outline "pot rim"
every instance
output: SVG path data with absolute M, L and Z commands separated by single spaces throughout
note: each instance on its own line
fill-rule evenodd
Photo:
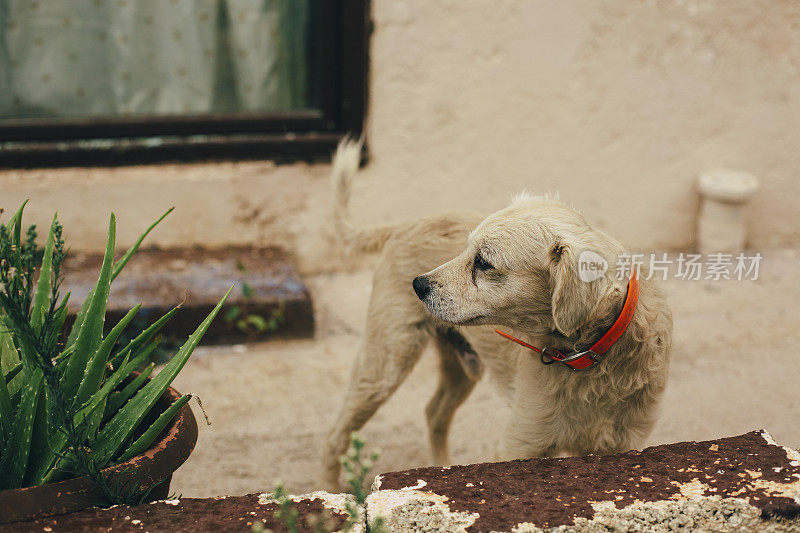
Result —
M 99 495 L 98 490 L 92 481 L 82 476 L 57 482 L 0 491 L 0 524 L 15 522 L 67 513 L 93 506 Z M 198 436 L 197 423 L 188 402 L 175 415 L 165 430 L 164 436 L 146 451 L 123 463 L 102 469 L 105 474 L 117 473 L 132 469 L 132 482 L 143 488 L 153 487 L 169 479 L 174 471 L 185 462 L 193 450 Z M 181 394 L 170 386 L 159 398 L 158 402 L 170 404 L 180 398 Z

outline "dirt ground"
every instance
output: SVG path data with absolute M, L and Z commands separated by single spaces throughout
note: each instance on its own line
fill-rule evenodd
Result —
M 290 492 L 301 493 L 316 489 L 314 482 L 327 426 L 337 412 L 364 320 L 370 289 L 371 272 L 323 275 L 308 280 L 313 296 L 318 329 L 314 340 L 278 341 L 260 344 L 199 348 L 174 384 L 180 392 L 199 394 L 212 425 L 206 426 L 198 407 L 192 404 L 201 426 L 197 447 L 189 459 L 174 475 L 172 491 L 187 497 L 237 495 L 271 489 L 277 480 L 282 480 Z M 686 281 L 673 279 L 665 282 L 674 316 L 674 347 L 669 384 L 664 399 L 661 417 L 647 444 L 707 439 L 740 434 L 759 427 L 769 430 L 779 443 L 800 448 L 800 320 L 796 309 L 800 298 L 800 250 L 778 250 L 764 253 L 758 281 Z M 375 470 L 388 471 L 431 464 L 423 413 L 437 380 L 436 357 L 427 350 L 414 372 L 361 432 L 370 446 L 382 450 Z M 495 441 L 505 421 L 505 409 L 487 380 L 482 381 L 456 415 L 451 434 L 451 454 L 457 464 L 490 460 Z

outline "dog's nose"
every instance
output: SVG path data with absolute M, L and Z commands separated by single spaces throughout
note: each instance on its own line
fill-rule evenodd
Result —
M 420 300 L 423 300 L 430 290 L 430 285 L 428 280 L 423 276 L 419 276 L 413 279 L 412 285 L 415 291 Z

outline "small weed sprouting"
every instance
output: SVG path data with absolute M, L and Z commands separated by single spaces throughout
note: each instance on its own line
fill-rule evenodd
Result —
M 299 513 L 294 507 L 293 502 L 286 491 L 282 483 L 279 480 L 276 484 L 272 494 L 272 499 L 278 504 L 278 509 L 275 513 L 275 517 L 286 529 L 290 533 L 297 533 L 298 529 L 297 524 Z M 312 532 L 316 533 L 328 533 L 334 530 L 333 517 L 327 509 L 320 513 L 314 513 L 305 517 L 305 523 Z M 255 521 L 250 529 L 254 533 L 271 533 L 272 530 L 266 528 L 262 521 Z
M 346 509 L 349 515 L 345 530 L 349 530 L 359 521 L 359 507 L 363 506 L 369 494 L 369 489 L 364 486 L 370 471 L 379 457 L 379 450 L 373 450 L 368 457 L 362 457 L 365 441 L 354 431 L 351 435 L 351 441 L 349 450 L 340 460 L 349 488 L 355 499 L 356 504 L 346 503 Z M 386 528 L 382 517 L 377 517 L 368 526 L 368 530 L 382 533 Z
M 283 523 L 290 533 L 297 533 L 297 528 L 296 524 L 299 513 L 293 506 L 293 502 L 288 496 L 282 483 L 278 482 L 275 487 L 273 494 L 273 497 L 276 501 L 279 507 L 275 514 L 276 519 Z
M 358 504 L 363 504 L 369 493 L 368 489 L 364 485 L 368 474 L 374 465 L 379 456 L 378 450 L 373 450 L 368 458 L 362 457 L 362 452 L 366 442 L 355 432 L 351 434 L 351 442 L 350 447 L 346 455 L 342 456 L 340 460 L 345 473 L 345 478 Z
M 255 291 L 253 287 L 245 282 L 241 284 L 244 303 L 240 305 L 234 305 L 228 308 L 223 315 L 223 319 L 228 323 L 232 323 L 241 331 L 254 339 L 265 333 L 278 330 L 282 324 L 286 321 L 285 312 L 285 303 L 281 302 L 276 309 L 273 310 L 267 318 L 262 315 L 251 311 L 253 298 Z
M 340 460 L 345 472 L 345 478 L 356 503 L 346 502 L 346 510 L 348 517 L 344 526 L 344 531 L 350 531 L 360 522 L 361 510 L 370 492 L 365 486 L 365 482 L 379 455 L 378 450 L 373 450 L 368 457 L 363 457 L 365 442 L 355 431 L 351 436 L 351 444 L 347 454 L 343 455 Z M 286 492 L 282 483 L 277 482 L 271 498 L 277 503 L 279 508 L 275 513 L 275 518 L 291 533 L 297 533 L 298 510 L 294 509 L 293 503 Z M 328 533 L 334 531 L 334 527 L 330 513 L 322 514 L 312 514 L 306 518 L 306 523 L 310 529 L 316 533 Z M 383 517 L 376 517 L 371 523 L 367 524 L 367 530 L 372 533 L 384 533 L 388 530 Z M 254 533 L 267 533 L 271 531 L 260 521 L 256 521 L 250 530 Z

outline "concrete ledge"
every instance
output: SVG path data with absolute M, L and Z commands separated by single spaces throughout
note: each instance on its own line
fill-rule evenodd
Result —
M 424 468 L 384 474 L 377 477 L 367 503 L 368 520 L 382 513 L 392 531 L 543 531 L 669 531 L 682 528 L 720 531 L 779 530 L 800 530 L 800 453 L 777 445 L 765 431 L 755 431 L 741 436 L 703 442 L 690 442 L 652 447 L 640 452 L 629 452 L 615 455 L 540 459 L 436 468 Z
M 777 445 L 766 431 L 756 431 L 739 436 L 703 442 L 688 442 L 652 447 L 643 451 L 604 456 L 537 459 L 436 468 L 422 468 L 378 475 L 353 533 L 362 533 L 380 516 L 391 532 L 419 531 L 608 532 L 646 531 L 800 531 L 800 452 Z M 15 531 L 250 531 L 253 523 L 260 520 L 267 528 L 282 531 L 274 516 L 278 506 L 267 493 L 233 497 L 163 501 L 134 507 L 117 506 L 106 510 L 96 509 L 41 520 L 0 526 L 0 533 Z M 316 492 L 294 497 L 300 531 L 312 531 L 319 518 L 326 515 L 330 530 L 342 530 L 347 519 L 346 504 L 354 502 L 351 495 Z
M 232 321 L 224 320 L 225 309 L 212 324 L 204 339 L 205 343 L 261 340 L 270 337 L 312 337 L 314 332 L 314 320 L 310 295 L 292 260 L 280 249 L 231 248 L 222 250 L 190 249 L 142 250 L 137 253 L 112 285 L 106 319 L 107 326 L 111 327 L 135 305 L 144 304 L 138 316 L 148 325 L 186 298 L 181 310 L 166 325 L 162 332 L 169 337 L 184 338 L 194 331 L 232 284 L 237 284 L 226 303 L 226 310 L 237 305 L 245 315 L 256 315 L 269 319 L 275 312 L 281 316 L 277 330 L 260 332 L 253 328 L 244 332 Z M 96 282 L 103 258 L 96 255 L 70 254 L 63 269 L 65 279 L 61 293 L 71 291 L 69 324 L 74 320 L 74 316 Z M 245 285 L 252 291 L 249 297 L 242 293 Z
M 275 511 L 279 508 L 269 494 L 256 494 L 243 496 L 200 499 L 190 498 L 160 501 L 133 507 L 117 506 L 106 509 L 90 509 L 75 513 L 21 523 L 0 525 L 0 533 L 27 531 L 73 532 L 77 531 L 152 532 L 186 532 L 237 531 L 250 532 L 254 523 L 261 520 L 265 528 L 277 531 L 285 531 L 285 527 L 275 519 Z M 348 517 L 345 506 L 348 501 L 354 501 L 351 495 L 318 492 L 292 497 L 295 509 L 300 513 L 297 521 L 298 531 L 313 531 L 318 520 L 323 520 L 335 531 L 342 531 Z M 362 521 L 349 530 L 353 533 L 361 533 L 365 531 L 362 512 Z

